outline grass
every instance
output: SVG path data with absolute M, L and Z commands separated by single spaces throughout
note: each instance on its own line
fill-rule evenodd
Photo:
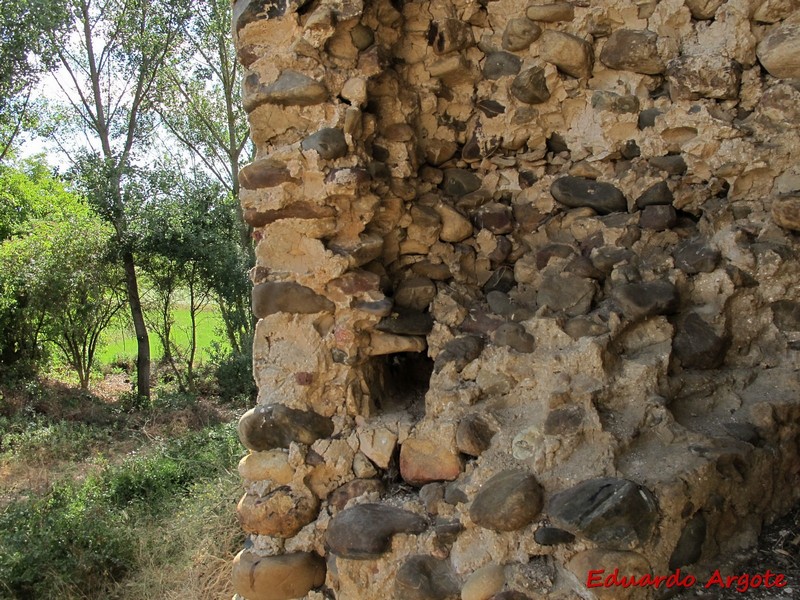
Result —
M 97 358 L 100 364 L 111 364 L 130 363 L 136 360 L 137 342 L 129 315 L 125 314 L 118 317 L 104 333 L 104 345 L 99 349 Z M 212 357 L 215 345 L 227 347 L 227 340 L 219 333 L 223 331 L 223 323 L 219 309 L 213 305 L 209 305 L 197 317 L 197 342 L 198 348 L 196 363 L 208 362 Z M 187 307 L 178 305 L 172 314 L 175 320 L 173 327 L 174 342 L 182 349 L 189 348 L 191 326 L 190 312 Z M 163 357 L 163 345 L 151 329 L 150 334 L 151 357 L 155 362 Z

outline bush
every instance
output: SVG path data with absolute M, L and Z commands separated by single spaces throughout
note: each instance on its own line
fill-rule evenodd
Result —
M 241 452 L 234 424 L 226 424 L 191 433 L 164 443 L 152 452 L 130 456 L 121 465 L 109 466 L 80 482 L 71 482 L 57 485 L 43 497 L 13 501 L 0 514 L 0 596 L 21 599 L 50 598 L 103 598 L 127 574 L 137 569 L 137 545 L 142 527 L 148 527 L 162 519 L 167 522 L 191 499 L 191 495 L 206 482 L 229 479 Z
M 215 375 L 219 389 L 219 396 L 223 401 L 230 402 L 242 399 L 245 405 L 249 405 L 253 403 L 256 397 L 257 391 L 252 372 L 252 344 L 245 344 L 246 351 L 239 353 L 230 352 L 224 353 L 218 346 L 214 348 L 212 355 L 212 361 L 216 364 Z

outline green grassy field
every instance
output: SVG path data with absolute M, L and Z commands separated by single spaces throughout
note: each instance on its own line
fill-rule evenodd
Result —
M 97 358 L 101 364 L 112 364 L 116 362 L 131 362 L 136 360 L 137 344 L 135 334 L 127 314 L 118 317 L 104 333 L 104 346 L 99 350 Z M 210 360 L 214 345 L 218 344 L 224 350 L 229 346 L 223 334 L 223 323 L 219 309 L 215 306 L 209 306 L 200 313 L 197 320 L 198 325 L 197 334 L 198 349 L 196 357 L 196 365 Z M 180 348 L 188 349 L 190 340 L 190 314 L 188 308 L 178 306 L 174 312 L 173 339 Z M 163 347 L 154 332 L 150 331 L 151 356 L 154 361 L 163 358 Z

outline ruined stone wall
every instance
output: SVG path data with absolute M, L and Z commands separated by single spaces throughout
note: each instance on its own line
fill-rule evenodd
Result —
M 246 490 L 237 511 L 248 538 L 232 569 L 236 591 L 247 600 L 313 599 L 488 600 L 651 597 L 650 590 L 585 589 L 589 569 L 665 575 L 679 568 L 700 573 L 720 555 L 753 543 L 763 525 L 799 499 L 800 339 L 800 8 L 797 0 L 587 0 L 527 5 L 514 0 L 235 0 L 233 29 L 245 74 L 243 95 L 258 156 L 240 174 L 243 208 L 257 240 L 252 306 L 258 320 L 253 354 L 259 404 L 240 418 L 240 438 L 250 451 L 239 466 Z

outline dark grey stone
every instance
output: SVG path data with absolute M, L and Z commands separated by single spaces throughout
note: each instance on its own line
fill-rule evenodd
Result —
M 602 273 L 609 274 L 617 264 L 625 262 L 632 262 L 636 256 L 630 249 L 611 246 L 605 246 L 592 253 L 591 260 L 593 265 Z
M 622 157 L 628 160 L 631 160 L 641 155 L 641 150 L 636 141 L 631 139 L 632 140 L 627 140 L 623 146 L 620 150 Z
M 522 62 L 520 58 L 515 55 L 508 52 L 494 52 L 487 55 L 483 68 L 483 74 L 486 79 L 494 80 L 506 76 L 517 75 L 520 71 Z
M 682 533 L 670 558 L 668 567 L 670 571 L 674 571 L 682 567 L 694 564 L 699 560 L 702 553 L 702 547 L 705 541 L 707 528 L 704 514 L 700 512 L 692 517 L 687 523 Z
M 710 247 L 706 244 L 704 240 L 699 240 L 688 240 L 679 245 L 673 255 L 674 262 L 675 266 L 684 272 L 691 275 L 703 272 L 706 273 L 715 270 L 722 254 L 717 250 Z
M 232 20 L 235 25 L 237 33 L 247 25 L 257 21 L 278 18 L 284 16 L 289 8 L 295 8 L 291 5 L 303 4 L 289 0 L 240 0 L 234 3 L 233 9 Z
M 314 150 L 319 154 L 322 159 L 328 160 L 332 160 L 343 157 L 347 154 L 347 145 L 344 134 L 341 130 L 334 128 L 324 128 L 305 138 L 301 144 L 301 148 L 305 151 Z
M 477 494 L 470 508 L 470 518 L 479 526 L 497 531 L 515 531 L 528 525 L 540 514 L 543 504 L 543 490 L 532 474 L 521 470 L 507 470 L 499 473 L 488 480 Z
M 513 220 L 511 208 L 503 204 L 494 202 L 484 205 L 475 213 L 474 222 L 479 229 L 486 229 L 495 234 L 500 235 L 510 233 L 513 228 Z
M 458 197 L 464 196 L 479 189 L 481 185 L 481 180 L 474 172 L 464 169 L 453 168 L 444 170 L 444 177 L 442 187 L 443 191 L 451 196 Z
M 687 170 L 687 166 L 682 156 L 680 155 L 665 155 L 667 156 L 654 157 L 650 158 L 648 162 L 652 166 L 671 175 L 680 175 L 685 174 Z
M 548 546 L 552 546 L 572 543 L 575 539 L 575 536 L 571 533 L 562 529 L 554 527 L 540 527 L 534 534 L 534 541 L 541 545 Z
M 608 327 L 586 316 L 580 316 L 570 319 L 564 326 L 564 330 L 573 340 L 577 340 L 583 337 L 595 337 L 609 332 Z
M 528 48 L 532 42 L 536 41 L 542 35 L 542 29 L 536 24 L 526 18 L 514 18 L 508 22 L 503 34 L 502 43 L 502 47 L 506 50 L 516 52 L 524 50 Z
M 621 547 L 626 547 L 637 542 L 644 543 L 649 539 L 653 531 L 657 517 L 657 505 L 654 497 L 646 488 L 628 480 L 613 478 L 599 478 L 586 481 L 551 497 L 549 513 L 557 525 L 599 544 L 617 545 Z
M 429 313 L 425 313 L 409 310 L 397 311 L 390 316 L 383 318 L 375 328 L 379 331 L 402 335 L 427 335 L 432 330 L 433 324 L 433 318 Z
M 427 528 L 427 520 L 412 512 L 386 505 L 369 503 L 357 505 L 340 512 L 331 520 L 325 535 L 325 546 L 334 554 L 343 558 L 362 560 L 375 558 L 390 550 L 392 537 L 397 533 L 419 534 Z
M 550 243 L 539 249 L 536 253 L 536 266 L 538 270 L 544 269 L 550 262 L 552 258 L 568 258 L 576 254 L 576 251 L 574 247 L 568 244 L 558 243 Z
M 590 279 L 572 276 L 566 273 L 557 273 L 544 276 L 537 292 L 537 302 L 539 306 L 546 307 L 555 312 L 563 312 L 569 316 L 576 316 L 588 313 L 591 309 L 592 303 L 597 292 L 597 285 L 594 280 Z
M 800 303 L 789 300 L 779 300 L 771 303 L 771 308 L 773 316 L 773 323 L 778 329 L 784 332 L 793 332 L 800 331 Z
M 571 208 L 589 207 L 593 209 L 599 214 L 607 214 L 627 211 L 627 202 L 621 191 L 611 184 L 575 176 L 565 176 L 555 181 L 550 187 L 550 191 L 555 200 L 564 205 Z
M 246 77 L 243 85 L 244 97 L 244 108 L 248 113 L 265 103 L 287 106 L 307 106 L 319 104 L 328 99 L 329 93 L 324 84 L 296 71 L 287 70 L 282 73 L 275 82 L 266 85 L 262 83 L 257 73 L 252 73 Z
M 581 431 L 585 418 L 585 410 L 580 406 L 574 405 L 572 406 L 565 406 L 551 410 L 548 414 L 543 428 L 545 434 L 561 436 L 568 435 L 573 435 Z
M 252 290 L 252 306 L 254 315 L 258 318 L 262 318 L 274 313 L 283 312 L 298 314 L 311 314 L 321 312 L 333 312 L 335 305 L 326 298 L 316 293 L 311 289 L 294 282 L 266 282 L 254 286 Z
M 617 305 L 628 319 L 635 320 L 642 319 L 657 315 L 673 314 L 677 309 L 679 302 L 678 293 L 676 287 L 668 281 L 654 281 L 652 282 L 623 284 L 613 289 L 612 296 Z
M 718 336 L 712 327 L 696 313 L 691 313 L 687 316 L 678 320 L 676 333 L 673 342 L 673 351 L 684 369 L 715 369 L 722 365 L 729 343 L 727 336 L 723 337 Z
M 499 326 L 495 332 L 493 338 L 496 345 L 507 346 L 520 353 L 530 353 L 534 351 L 535 345 L 535 341 L 533 336 L 527 332 L 523 326 L 517 323 L 506 323 Z
M 243 446 L 255 451 L 263 451 L 275 448 L 288 448 L 291 442 L 295 442 L 311 445 L 314 441 L 332 436 L 334 429 L 331 419 L 310 411 L 297 410 L 281 405 L 259 405 L 248 411 L 240 418 L 238 425 L 238 434 Z
M 620 95 L 613 92 L 605 91 L 595 91 L 592 97 L 592 107 L 598 110 L 608 111 L 620 114 L 631 113 L 638 113 L 640 105 L 638 98 L 633 95 Z
M 479 456 L 490 447 L 492 438 L 496 432 L 494 430 L 482 415 L 473 413 L 466 416 L 459 421 L 456 432 L 456 445 L 459 452 L 475 457 Z
M 677 221 L 677 213 L 674 207 L 670 205 L 650 205 L 643 208 L 640 215 L 639 225 L 644 229 L 659 231 L 670 229 L 676 225 Z
M 674 197 L 666 181 L 660 181 L 646 189 L 635 201 L 637 208 L 642 209 L 648 206 L 659 205 L 670 205 L 674 202 Z
M 655 118 L 663 114 L 661 110 L 656 108 L 650 108 L 648 109 L 642 110 L 639 116 L 637 125 L 640 130 L 655 126 Z
M 434 52 L 441 55 L 456 51 L 463 50 L 475 44 L 471 24 L 454 18 L 446 18 L 440 21 L 432 21 L 427 34 L 429 45 L 433 47 Z
M 494 271 L 482 288 L 485 295 L 493 291 L 508 292 L 516 285 L 516 281 L 514 277 L 514 272 L 512 268 L 507 266 L 502 266 Z
M 481 353 L 484 347 L 484 342 L 482 338 L 474 335 L 469 335 L 456 338 L 447 342 L 443 348 L 436 357 L 434 363 L 434 370 L 438 373 L 448 363 L 455 363 L 456 370 L 460 372 L 465 366 L 477 358 Z
M 384 483 L 378 479 L 354 479 L 331 492 L 328 497 L 328 502 L 330 506 L 337 510 L 342 510 L 349 501 L 353 499 L 368 493 L 375 493 L 382 494 L 385 489 Z
M 488 118 L 492 118 L 505 113 L 505 106 L 495 100 L 489 99 L 484 99 L 477 102 L 476 107 L 483 112 L 484 115 Z
M 631 71 L 644 74 L 654 75 L 664 73 L 665 65 L 659 56 L 657 45 L 658 37 L 656 33 L 646 30 L 636 30 L 620 29 L 613 32 L 606 42 L 600 54 L 600 61 L 608 67 L 614 69 Z
M 436 558 L 432 556 L 419 555 L 410 557 L 398 570 L 395 581 L 395 600 L 451 600 L 458 596 L 460 585 L 455 573 L 448 560 Z
M 550 97 L 550 93 L 547 87 L 544 71 L 541 67 L 533 67 L 523 71 L 515 77 L 510 89 L 511 94 L 520 101 L 529 104 L 538 104 L 547 101 Z

